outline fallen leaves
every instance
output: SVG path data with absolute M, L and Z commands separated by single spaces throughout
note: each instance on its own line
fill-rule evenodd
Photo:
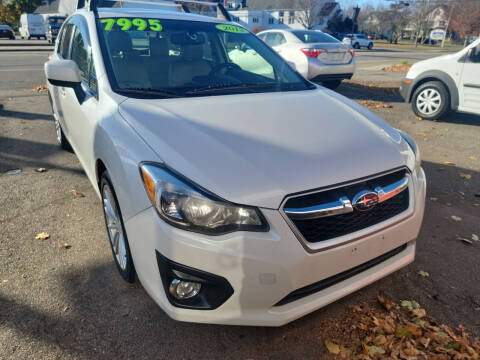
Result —
M 469 159 L 473 161 L 476 161 L 477 159 L 478 158 L 474 156 L 470 156 Z
M 37 168 L 36 167 L 35 172 L 42 173 L 47 171 L 47 169 L 45 168 Z
M 379 303 L 387 310 L 390 310 L 396 307 L 397 305 L 392 299 L 385 295 L 378 295 L 377 300 L 378 298 Z
M 325 346 L 326 346 L 328 351 L 332 354 L 338 355 L 340 352 L 340 346 L 327 339 L 326 341 L 325 339 Z
M 71 191 L 74 196 L 77 197 L 85 197 L 85 195 L 79 191 L 75 189 L 72 189 Z
M 457 222 L 461 222 L 462 220 L 462 218 L 454 215 L 453 216 L 452 214 L 451 219 Z
M 50 238 L 50 235 L 49 234 L 45 232 L 40 232 L 42 233 L 37 234 L 35 238 L 37 240 L 45 240 Z
M 47 86 L 45 85 L 38 85 L 40 86 L 35 86 L 32 90 L 36 92 L 40 92 L 47 91 Z
M 473 241 L 480 241 L 480 239 L 478 235 L 474 234 L 472 234 L 472 237 L 471 237 Z
M 451 166 L 456 166 L 456 164 L 452 162 L 448 161 L 446 161 L 445 160 L 444 165 Z
M 64 243 L 59 246 L 60 249 L 66 249 L 64 250 L 69 249 L 73 246 L 67 243 Z
M 418 274 L 423 277 L 428 277 L 431 275 L 427 272 L 422 270 L 417 272 L 419 273 Z
M 438 324 L 428 316 L 426 311 L 414 300 L 404 300 L 398 305 L 386 295 L 382 294 L 377 298 L 382 307 L 375 307 L 365 304 L 351 306 L 345 318 L 341 321 L 336 320 L 340 333 L 335 335 L 329 334 L 334 341 L 328 339 L 324 341 L 326 348 L 333 358 L 352 359 L 435 359 L 439 360 L 456 359 L 480 359 L 480 339 L 470 339 L 464 325 L 459 325 L 458 333 L 447 326 Z
M 379 101 L 369 100 L 363 100 L 360 104 L 370 109 L 388 109 L 392 108 L 392 105 L 391 104 Z
M 382 71 L 389 72 L 408 72 L 410 69 L 412 65 L 408 64 L 396 64 L 394 65 L 382 68 Z
M 472 176 L 471 174 L 461 173 L 460 172 L 459 176 L 464 179 L 466 180 L 470 180 Z

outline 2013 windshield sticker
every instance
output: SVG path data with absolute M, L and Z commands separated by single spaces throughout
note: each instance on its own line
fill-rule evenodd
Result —
M 220 24 L 216 26 L 216 28 L 222 31 L 233 33 L 241 34 L 245 34 L 249 33 L 249 31 L 241 27 L 233 25 L 224 24 Z
M 112 31 L 116 26 L 119 30 L 126 31 L 133 30 L 140 31 L 144 31 L 148 30 L 158 32 L 162 31 L 164 29 L 160 23 L 159 19 L 125 18 L 106 18 L 99 21 L 104 24 L 104 31 Z

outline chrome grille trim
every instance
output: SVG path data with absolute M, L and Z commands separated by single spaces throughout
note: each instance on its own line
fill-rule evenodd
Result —
M 287 223 L 301 244 L 307 252 L 312 253 L 323 251 L 353 242 L 365 237 L 370 236 L 374 234 L 409 218 L 413 215 L 414 205 L 414 191 L 411 171 L 406 167 L 401 167 L 367 177 L 322 188 L 286 196 L 282 202 L 279 210 L 281 215 Z M 395 195 L 408 188 L 409 190 L 409 204 L 407 210 L 381 223 L 374 225 L 380 228 L 374 230 L 367 228 L 323 242 L 315 243 L 311 243 L 306 240 L 287 214 L 285 210 L 285 205 L 289 199 L 323 192 L 353 185 L 391 174 L 403 170 L 407 173 L 404 179 L 388 186 L 383 187 L 384 196 L 391 195 L 393 186 L 401 183 L 400 190 Z

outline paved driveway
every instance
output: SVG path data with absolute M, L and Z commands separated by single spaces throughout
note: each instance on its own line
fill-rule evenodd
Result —
M 416 299 L 433 315 L 452 326 L 462 323 L 480 336 L 480 241 L 469 245 L 456 239 L 457 235 L 468 238 L 473 234 L 480 234 L 480 198 L 474 196 L 480 192 L 480 117 L 452 114 L 442 122 L 417 121 L 407 105 L 394 95 L 383 95 L 354 84 L 340 86 L 340 92 L 360 101 L 365 98 L 384 99 L 393 105 L 392 109 L 377 110 L 389 123 L 412 134 L 421 145 L 428 181 L 428 201 L 423 229 L 418 240 L 418 251 L 416 263 L 344 299 L 281 328 L 235 327 L 181 323 L 170 320 L 148 296 L 139 284 L 129 285 L 122 281 L 115 268 L 104 227 L 100 203 L 73 153 L 58 150 L 47 97 L 31 90 L 34 81 L 43 77 L 39 71 L 19 72 L 10 78 L 0 77 L 0 141 L 0 290 L 0 359 L 111 359 L 317 359 L 325 356 L 325 350 L 319 335 L 329 330 L 322 323 L 327 319 L 340 319 L 346 306 L 364 301 L 374 301 L 379 291 L 385 291 L 397 299 Z M 44 231 L 51 235 L 48 240 L 35 240 L 35 235 Z M 10 169 L 22 169 L 21 173 L 14 175 L 5 174 Z M 417 274 L 419 270 L 430 272 L 430 277 L 423 278 Z M 72 245 L 68 250 L 58 248 L 63 242 Z M 470 181 L 460 177 L 461 172 L 471 175 Z M 34 172 L 39 167 L 48 168 L 46 173 Z M 452 221 L 451 215 L 461 217 L 461 222 Z M 71 190 L 78 190 L 84 196 L 75 196 Z M 453 162 L 454 166 L 443 165 L 445 161 Z M 29 66 L 42 66 L 33 61 Z

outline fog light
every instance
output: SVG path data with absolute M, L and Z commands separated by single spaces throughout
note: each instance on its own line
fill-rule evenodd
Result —
M 201 289 L 201 285 L 200 283 L 181 280 L 179 279 L 174 279 L 171 283 L 169 289 L 170 294 L 176 298 L 181 300 L 188 299 L 195 297 L 199 293 Z

